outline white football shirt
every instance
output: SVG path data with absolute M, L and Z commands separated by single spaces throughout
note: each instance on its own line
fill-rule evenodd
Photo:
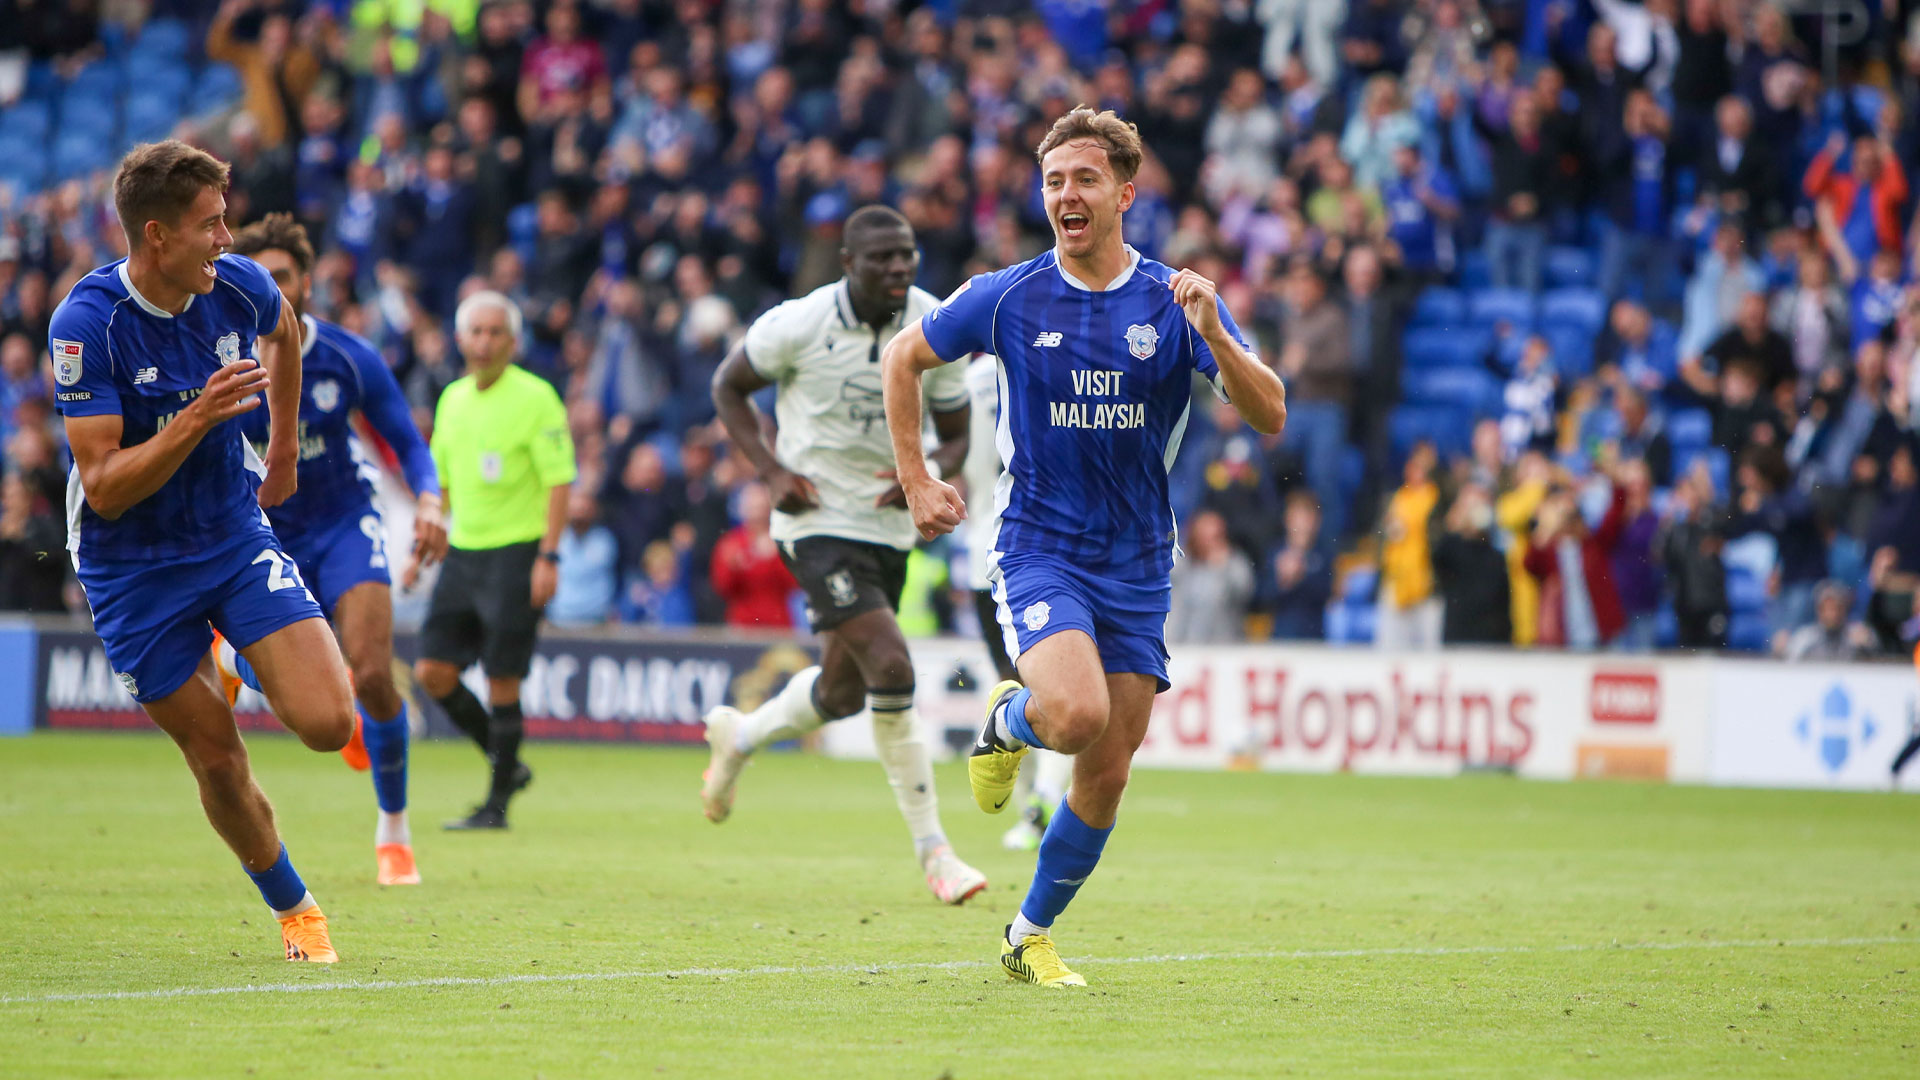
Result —
M 912 549 L 919 537 L 904 507 L 875 508 L 874 501 L 894 483 L 875 474 L 895 466 L 883 404 L 880 353 L 899 330 L 937 307 L 940 301 L 920 288 L 910 289 L 905 309 L 879 332 L 856 318 L 845 278 L 772 308 L 751 324 L 744 339 L 747 359 L 756 372 L 777 386 L 775 456 L 783 466 L 811 480 L 820 493 L 820 507 L 798 514 L 773 513 L 770 533 L 777 542 L 822 535 L 868 542 L 905 550 Z M 951 412 L 968 405 L 964 366 L 947 364 L 923 375 L 924 404 L 930 411 Z

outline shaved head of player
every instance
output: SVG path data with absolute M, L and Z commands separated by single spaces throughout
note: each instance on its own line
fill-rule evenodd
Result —
M 919 272 L 920 258 L 913 230 L 905 218 L 885 206 L 868 206 L 850 216 L 844 228 L 841 260 L 854 310 L 863 322 L 878 325 L 890 322 L 906 307 L 910 290 Z
M 1259 432 L 1277 435 L 1285 422 L 1285 393 L 1279 377 L 1256 356 L 1206 277 L 1155 262 L 1124 244 L 1122 223 L 1145 152 L 1136 128 L 1113 113 L 1080 107 L 1057 119 L 1036 150 L 1046 210 L 1055 234 L 1055 248 L 1028 262 L 970 279 L 936 310 L 894 336 L 882 360 L 883 395 L 899 475 L 915 526 L 928 538 L 951 530 L 969 515 L 960 493 L 923 465 L 922 377 L 980 353 L 999 358 L 1000 413 L 996 436 L 1006 471 L 994 490 L 990 564 L 997 620 L 1021 678 L 996 685 L 968 765 L 975 803 L 994 814 L 1011 802 L 1022 758 L 1035 746 L 1075 755 L 1071 789 L 1047 824 L 1029 893 L 1000 943 L 1002 968 L 1013 979 L 1050 987 L 1086 985 L 1059 957 L 1050 928 L 1094 870 L 1117 817 L 1133 754 L 1145 736 L 1154 696 L 1170 687 L 1164 639 L 1175 547 L 1168 478 L 1191 409 L 1193 376 L 1199 374 Z

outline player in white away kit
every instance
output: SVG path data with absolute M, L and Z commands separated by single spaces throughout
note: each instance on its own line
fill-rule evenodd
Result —
M 1048 987 L 1086 985 L 1061 960 L 1048 929 L 1093 871 L 1114 824 L 1133 754 L 1145 735 L 1154 694 L 1168 688 L 1164 634 L 1175 545 L 1167 478 L 1191 409 L 1192 375 L 1199 373 L 1257 430 L 1274 435 L 1285 425 L 1285 387 L 1247 345 L 1207 278 L 1146 259 L 1123 244 L 1121 221 L 1143 153 L 1136 129 L 1113 114 L 1081 107 L 1059 119 L 1038 148 L 1045 206 L 1057 240 L 1055 249 L 1025 264 L 975 277 L 921 322 L 896 335 L 882 360 L 886 407 L 901 480 L 917 527 L 928 537 L 957 528 L 967 511 L 956 491 L 924 467 L 919 439 L 921 375 L 980 351 L 1000 357 L 1001 414 L 996 437 L 1007 471 L 996 489 L 993 576 L 999 621 L 1024 682 L 997 686 L 968 769 L 976 803 L 989 812 L 1000 812 L 1011 798 L 1021 759 L 1031 745 L 1076 755 L 1071 790 L 1048 822 L 1029 893 L 1000 945 L 1002 969 L 1012 978 Z
M 852 213 L 844 226 L 843 279 L 778 306 L 755 321 L 713 379 L 713 400 L 734 444 L 757 470 L 776 505 L 771 530 L 784 560 L 806 593 L 812 629 L 823 637 L 821 664 L 796 673 L 783 690 L 749 715 L 721 706 L 705 717 L 711 756 L 701 795 L 707 817 L 718 824 L 730 815 L 739 773 L 755 750 L 871 708 L 875 746 L 910 830 L 929 887 L 940 901 L 957 905 L 986 887 L 986 877 L 956 857 L 941 828 L 930 760 L 913 712 L 914 668 L 895 616 L 917 532 L 893 472 L 893 456 L 881 400 L 880 353 L 892 336 L 937 306 L 934 297 L 912 286 L 920 262 L 912 229 L 903 216 L 881 205 Z M 956 366 L 924 387 L 940 442 L 932 466 L 956 473 L 967 450 L 968 402 L 962 370 Z M 777 386 L 777 448 L 767 448 L 750 395 L 770 385 Z
M 983 499 L 995 489 L 1004 470 L 995 439 L 999 413 L 999 361 L 991 355 L 977 355 L 966 367 L 966 382 L 970 400 L 969 443 L 962 474 L 968 497 Z M 1052 807 L 1064 797 L 1071 774 L 1071 758 L 1040 749 L 1033 768 L 1024 769 L 1017 779 L 1012 801 L 1022 817 L 1003 834 L 1002 845 L 1009 850 L 1030 851 L 1036 849 L 1048 823 Z M 990 579 L 995 520 L 983 514 L 968 521 L 967 545 L 969 580 L 984 641 L 1000 682 L 1016 680 L 1018 675 L 997 619 L 998 601 L 994 598 Z

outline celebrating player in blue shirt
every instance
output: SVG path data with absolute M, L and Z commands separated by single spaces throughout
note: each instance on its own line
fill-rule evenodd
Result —
M 447 544 L 437 473 L 430 451 L 414 425 L 400 386 L 378 351 L 358 335 L 306 314 L 314 255 L 304 227 L 287 214 L 273 214 L 237 233 L 232 251 L 251 258 L 269 272 L 300 325 L 302 359 L 298 492 L 269 513 L 273 528 L 339 632 L 342 651 L 350 663 L 361 723 L 343 755 L 355 769 L 371 769 L 380 816 L 375 837 L 377 880 L 384 885 L 419 883 L 406 814 L 409 717 L 392 678 L 392 615 L 389 568 L 382 518 L 372 502 L 374 465 L 350 427 L 353 414 L 360 413 L 397 454 L 406 483 L 416 496 L 413 557 L 424 566 L 443 557 Z M 223 648 L 215 650 L 232 694 L 242 681 L 259 689 L 255 672 Z M 261 447 L 271 438 L 268 419 L 257 411 L 240 419 L 248 440 Z
M 1274 435 L 1285 425 L 1285 387 L 1246 342 L 1206 278 L 1143 258 L 1123 243 L 1121 217 L 1131 204 L 1143 148 L 1133 124 L 1083 106 L 1058 119 L 1038 149 L 1045 205 L 1057 247 L 1027 263 L 975 277 L 889 344 L 882 359 L 885 403 L 899 475 L 917 527 L 928 537 L 952 530 L 968 513 L 958 493 L 924 468 L 919 382 L 922 372 L 984 352 L 999 357 L 1001 413 L 996 438 L 1005 469 L 994 494 L 992 580 L 1001 628 L 1024 681 L 998 684 L 968 768 L 976 802 L 990 814 L 1005 808 L 1028 746 L 1077 755 L 1071 789 L 1045 830 L 1031 888 L 1001 945 L 1001 963 L 1009 977 L 1045 986 L 1086 985 L 1061 961 L 1048 930 L 1093 870 L 1115 821 L 1132 756 L 1145 736 L 1154 694 L 1168 688 L 1164 633 L 1176 539 L 1167 480 L 1190 410 L 1193 373 L 1197 372 L 1257 430 Z
M 296 489 L 300 327 L 267 273 L 251 261 L 221 253 L 233 240 L 224 220 L 229 166 L 182 142 L 136 146 L 118 166 L 113 194 L 130 255 L 81 279 L 53 315 L 49 335 L 57 398 L 74 460 L 69 486 L 69 545 L 106 654 L 124 687 L 179 745 L 199 785 L 203 807 L 280 921 L 288 960 L 335 961 L 324 917 L 287 857 L 269 804 L 251 776 L 246 752 L 208 652 L 216 627 L 259 672 L 269 704 L 284 724 L 315 750 L 338 751 L 351 735 L 353 711 L 345 664 L 314 600 L 271 530 L 262 509 L 283 503 Z M 272 423 L 264 465 L 234 421 L 264 398 Z

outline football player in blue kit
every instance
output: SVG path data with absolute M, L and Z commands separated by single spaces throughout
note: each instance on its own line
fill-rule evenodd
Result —
M 130 255 L 82 277 L 52 316 L 49 338 L 57 396 L 74 462 L 69 482 L 69 547 L 107 657 L 126 690 L 179 746 L 196 779 L 205 813 L 279 919 L 287 960 L 337 961 L 324 918 L 279 839 L 272 808 L 251 776 L 248 757 L 208 651 L 216 627 L 252 665 L 279 720 L 313 750 L 336 752 L 352 735 L 353 708 L 346 667 L 322 613 L 262 512 L 289 499 L 296 486 L 301 337 L 293 310 L 258 263 L 222 253 L 233 240 L 224 220 L 229 167 L 202 151 L 174 140 L 134 147 L 118 167 L 112 191 Z M 271 421 L 264 463 L 235 421 L 264 401 Z
M 356 736 L 341 753 L 355 769 L 371 769 L 379 813 L 375 834 L 376 878 L 383 886 L 419 883 L 406 812 L 409 718 L 393 676 L 390 570 L 382 519 L 372 500 L 375 465 L 354 435 L 350 417 L 359 412 L 394 451 L 414 498 L 413 558 L 422 566 L 437 562 L 446 552 L 447 538 L 436 468 L 398 383 L 379 352 L 361 337 L 307 313 L 314 253 L 304 227 L 287 214 L 272 214 L 238 232 L 231 249 L 267 269 L 299 323 L 302 349 L 298 492 L 268 513 L 275 532 L 337 630 L 358 701 Z M 254 671 L 223 644 L 216 647 L 216 658 L 231 701 L 242 681 L 259 689 Z M 268 419 L 257 411 L 241 417 L 242 428 L 257 448 L 268 443 Z
M 925 469 L 921 441 L 920 374 L 979 352 L 999 356 L 1000 414 L 995 438 L 1006 470 L 995 487 L 990 575 L 1001 629 L 1022 679 L 996 685 L 968 769 L 976 802 L 990 814 L 1005 808 L 1028 746 L 1076 755 L 1070 791 L 1048 822 L 1029 892 L 1001 942 L 1001 964 L 1010 978 L 1049 987 L 1086 985 L 1061 961 L 1049 929 L 1093 871 L 1115 822 L 1133 754 L 1145 736 L 1154 695 L 1168 688 L 1164 635 L 1176 538 L 1167 477 L 1186 426 L 1196 372 L 1257 431 L 1276 435 L 1285 423 L 1285 387 L 1248 344 L 1207 278 L 1144 258 L 1122 240 L 1122 215 L 1131 204 L 1143 149 L 1133 124 L 1083 106 L 1058 119 L 1038 148 L 1044 203 L 1056 237 L 1056 248 L 1026 263 L 972 278 L 934 311 L 893 338 L 882 359 L 885 403 L 899 475 L 917 528 L 928 538 L 954 529 L 968 514 L 959 494 Z

